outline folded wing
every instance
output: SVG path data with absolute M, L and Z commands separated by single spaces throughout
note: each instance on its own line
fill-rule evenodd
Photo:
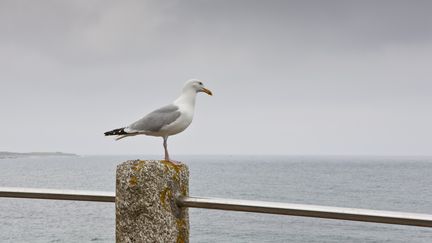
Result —
M 172 105 L 165 106 L 150 113 L 144 117 L 128 126 L 123 130 L 127 133 L 155 132 L 159 131 L 165 126 L 170 124 L 176 120 L 180 115 L 179 107 L 175 105 L 171 104 Z

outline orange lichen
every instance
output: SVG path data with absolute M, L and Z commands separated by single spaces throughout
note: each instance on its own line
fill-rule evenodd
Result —
M 160 161 L 165 165 L 165 168 L 169 170 L 170 169 L 174 169 L 178 175 L 179 171 L 180 173 L 180 169 L 184 166 L 180 164 L 180 165 L 175 164 L 169 161 L 163 160 Z
M 166 204 L 166 200 L 168 199 L 171 200 L 172 198 L 172 193 L 169 187 L 166 187 L 160 194 L 160 201 L 163 207 L 168 210 L 168 208 Z
M 176 222 L 178 234 L 177 238 L 176 243 L 184 243 L 185 241 L 186 235 L 185 230 L 186 232 L 186 222 L 184 218 L 180 219 L 176 219 Z
M 188 192 L 187 187 L 183 185 L 181 188 L 181 195 L 183 196 L 187 196 L 188 193 L 186 192 Z
M 133 176 L 131 176 L 129 180 L 129 185 L 132 186 L 132 187 L 137 185 L 138 184 L 137 177 Z
M 141 170 L 144 166 L 144 163 L 145 165 L 146 161 L 139 160 L 141 161 L 139 161 L 136 163 L 132 165 L 132 170 L 137 171 Z

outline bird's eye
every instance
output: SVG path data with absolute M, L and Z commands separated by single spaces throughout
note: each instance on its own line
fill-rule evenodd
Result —
M 202 82 L 198 82 L 199 85 L 203 85 L 203 83 Z

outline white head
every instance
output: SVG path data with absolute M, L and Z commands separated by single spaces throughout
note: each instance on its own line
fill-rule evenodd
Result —
M 212 95 L 212 93 L 209 89 L 205 88 L 203 82 L 197 79 L 191 79 L 186 82 L 183 89 L 184 91 L 187 90 L 194 90 L 196 93 L 201 92 L 207 93 L 208 95 Z

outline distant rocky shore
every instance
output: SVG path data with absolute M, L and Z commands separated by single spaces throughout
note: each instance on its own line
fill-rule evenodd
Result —
M 0 151 L 0 159 L 20 158 L 29 157 L 37 157 L 56 156 L 77 156 L 79 155 L 71 153 L 55 152 L 34 152 L 24 153 L 10 152 Z

